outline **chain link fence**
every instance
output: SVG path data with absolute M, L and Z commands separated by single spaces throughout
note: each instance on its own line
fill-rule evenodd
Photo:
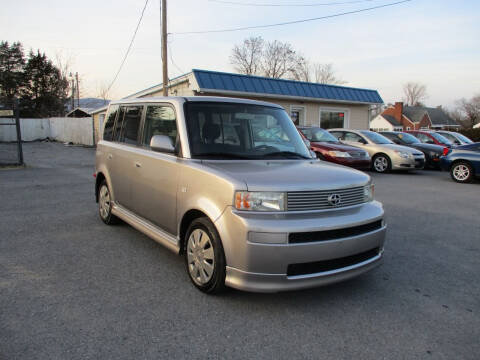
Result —
M 7 166 L 24 165 L 20 125 L 18 100 L 13 101 L 4 99 L 0 99 L 0 167 Z

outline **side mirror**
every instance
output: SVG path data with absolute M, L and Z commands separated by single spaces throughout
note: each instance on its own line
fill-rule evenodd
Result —
M 172 142 L 171 138 L 165 135 L 154 135 L 151 139 L 150 143 L 150 147 L 153 151 L 160 152 L 173 153 L 175 152 L 175 148 Z

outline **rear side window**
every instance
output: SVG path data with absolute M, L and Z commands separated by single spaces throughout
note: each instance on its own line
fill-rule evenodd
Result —
M 145 119 L 145 124 L 142 143 L 149 147 L 151 139 L 154 135 L 165 135 L 171 138 L 173 144 L 176 144 L 177 134 L 176 117 L 173 108 L 163 105 L 152 105 L 147 107 Z
M 119 107 L 118 105 L 113 105 L 109 107 L 108 113 L 106 116 L 106 120 L 104 130 L 103 139 L 107 141 L 112 141 L 114 129 L 115 119 L 117 115 Z
M 137 144 L 138 138 L 139 128 L 143 110 L 143 106 L 130 106 L 125 109 L 125 111 L 123 123 L 121 135 L 119 141 L 124 142 L 128 144 Z
M 137 144 L 140 123 L 142 115 L 143 106 L 122 106 L 120 109 L 119 117 L 118 117 L 115 128 L 114 141 L 127 143 L 128 144 Z

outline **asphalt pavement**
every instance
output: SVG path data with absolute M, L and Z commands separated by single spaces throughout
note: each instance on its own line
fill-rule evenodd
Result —
M 99 219 L 93 191 L 94 149 L 68 146 L 56 143 L 31 143 L 23 145 L 27 167 L 20 169 L 0 169 L 0 359 L 245 359 L 479 359 L 480 351 L 480 183 L 458 184 L 451 180 L 448 173 L 436 171 L 421 171 L 410 174 L 371 174 L 376 185 L 376 198 L 384 204 L 388 226 L 384 265 L 369 273 L 347 282 L 309 290 L 272 294 L 257 294 L 231 290 L 220 296 L 204 295 L 191 285 L 182 259 L 127 225 L 106 226 Z

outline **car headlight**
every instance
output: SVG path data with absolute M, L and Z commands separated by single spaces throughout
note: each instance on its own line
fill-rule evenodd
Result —
M 327 154 L 332 157 L 349 158 L 351 157 L 349 153 L 341 151 L 328 151 Z
M 434 158 L 438 158 L 442 155 L 435 152 L 434 153 L 433 151 L 429 153 L 430 157 Z
M 366 202 L 373 201 L 374 197 L 374 184 L 372 183 L 368 183 L 364 188 L 364 201 Z
M 402 151 L 395 150 L 395 153 L 401 157 L 407 159 L 410 157 L 412 157 L 411 153 L 406 152 Z
M 282 192 L 258 192 L 240 191 L 235 192 L 235 203 L 234 205 L 237 210 L 260 211 L 285 211 L 285 204 L 286 194 Z

